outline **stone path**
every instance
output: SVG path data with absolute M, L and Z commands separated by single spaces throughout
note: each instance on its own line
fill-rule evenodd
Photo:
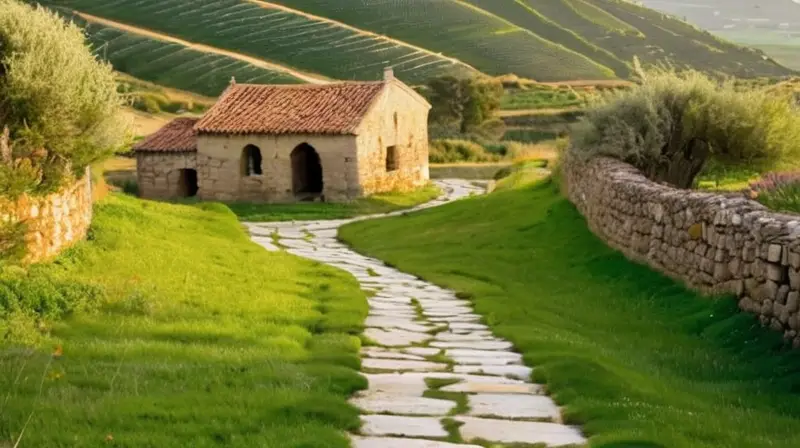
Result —
M 578 429 L 561 423 L 559 408 L 544 392 L 541 386 L 530 383 L 531 368 L 525 366 L 510 342 L 497 338 L 473 311 L 469 301 L 457 297 L 455 293 L 389 267 L 379 260 L 360 255 L 336 240 L 337 228 L 352 221 L 407 213 L 407 211 L 343 220 L 275 223 L 246 223 L 253 240 L 269 250 L 285 250 L 293 254 L 326 263 L 350 272 L 372 296 L 369 300 L 370 310 L 364 335 L 374 344 L 362 348 L 362 369 L 370 388 L 355 395 L 350 402 L 362 410 L 363 425 L 359 434 L 352 436 L 354 448 L 474 448 L 505 443 L 555 446 L 582 445 L 587 442 Z M 440 198 L 411 210 L 432 207 L 473 194 L 481 194 L 483 190 L 466 181 L 449 180 L 438 182 L 444 193 Z M 444 440 L 463 440 L 465 443 L 448 443 Z

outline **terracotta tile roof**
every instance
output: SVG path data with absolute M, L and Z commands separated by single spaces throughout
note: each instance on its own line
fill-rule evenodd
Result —
M 354 134 L 373 102 L 384 88 L 385 82 L 349 82 L 319 85 L 267 85 L 233 84 L 226 90 L 218 101 L 194 127 L 198 133 L 253 134 L 289 134 L 296 133 L 319 134 Z
M 198 122 L 199 118 L 193 118 L 181 117 L 173 120 L 159 130 L 134 145 L 133 151 L 138 152 L 196 152 L 196 135 L 193 127 Z

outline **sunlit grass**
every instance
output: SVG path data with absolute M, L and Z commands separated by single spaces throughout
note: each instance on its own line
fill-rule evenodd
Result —
M 59 446 L 88 447 L 110 444 L 117 446 L 200 447 L 226 446 L 255 447 L 347 447 L 344 431 L 359 427 L 358 412 L 345 402 L 350 392 L 365 387 L 365 380 L 357 374 L 359 334 L 367 309 L 365 297 L 352 277 L 341 271 L 284 253 L 269 253 L 250 241 L 234 215 L 222 204 L 177 205 L 140 200 L 122 195 L 112 195 L 96 206 L 90 238 L 47 265 L 32 267 L 36 278 L 100 287 L 103 297 L 96 312 L 75 314 L 62 321 L 42 321 L 38 328 L 48 333 L 40 349 L 28 355 L 5 344 L 0 354 L 0 401 L 0 427 L 0 443 L 17 439 L 28 416 L 32 416 L 20 446 L 43 447 Z M 61 344 L 64 355 L 51 361 L 52 346 Z M 11 277 L 0 277 L 0 299 L 7 290 L 2 288 Z

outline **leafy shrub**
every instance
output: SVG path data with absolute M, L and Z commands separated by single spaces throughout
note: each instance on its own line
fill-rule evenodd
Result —
M 746 166 L 764 172 L 800 156 L 800 111 L 787 95 L 768 94 L 763 86 L 738 90 L 732 80 L 716 81 L 696 71 L 677 72 L 666 69 L 654 69 L 644 72 L 639 68 L 640 84 L 630 89 L 605 94 L 586 114 L 586 118 L 573 134 L 570 156 L 587 157 L 602 155 L 614 157 L 635 165 L 650 178 L 684 188 L 691 187 L 697 175 L 709 166 L 730 167 Z
M 40 7 L 29 6 L 16 0 L 0 0 L 0 106 L 0 131 L 6 127 L 10 130 L 13 158 L 29 158 L 35 168 L 41 169 L 42 177 L 25 188 L 29 190 L 51 191 L 56 189 L 72 176 L 82 174 L 86 166 L 110 155 L 126 143 L 128 126 L 122 121 L 122 97 L 117 91 L 112 67 L 98 61 L 85 44 L 85 37 L 77 26 L 64 22 L 59 16 Z M 0 184 L 0 190 L 6 191 L 7 184 Z M 6 173 L 3 178 L 7 182 L 10 176 Z
M 33 345 L 41 338 L 41 330 L 45 321 L 56 320 L 76 312 L 90 312 L 96 310 L 104 296 L 104 292 L 100 287 L 69 281 L 61 281 L 48 274 L 34 269 L 29 271 L 6 269 L 0 272 L 0 339 L 14 344 Z
M 800 172 L 780 172 L 776 173 L 770 173 L 762 177 L 759 181 L 750 184 L 751 196 L 768 207 L 775 210 L 800 213 Z
M 477 143 L 465 140 L 458 140 L 447 139 L 431 141 L 429 147 L 429 162 L 434 163 L 480 162 L 490 162 L 499 160 L 501 156 L 490 153 Z
M 23 274 L 0 274 L 0 318 L 6 313 L 17 311 L 32 312 L 43 319 L 57 319 L 74 312 L 95 310 L 103 296 L 102 289 L 95 286 L 73 282 L 60 281 L 35 269 Z
M 138 95 L 133 101 L 132 105 L 135 109 L 151 114 L 156 114 L 161 112 L 161 107 L 158 100 L 151 95 Z
M 5 196 L 15 198 L 22 194 L 34 191 L 41 182 L 43 175 L 42 169 L 38 167 L 28 158 L 18 158 L 7 163 L 0 163 L 0 186 Z

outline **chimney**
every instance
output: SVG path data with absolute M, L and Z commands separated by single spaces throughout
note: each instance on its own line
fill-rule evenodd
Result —
M 232 76 L 230 81 L 230 85 L 235 85 L 236 83 L 235 77 L 233 76 Z
M 391 81 L 395 79 L 392 67 L 386 67 L 384 70 L 384 81 Z

